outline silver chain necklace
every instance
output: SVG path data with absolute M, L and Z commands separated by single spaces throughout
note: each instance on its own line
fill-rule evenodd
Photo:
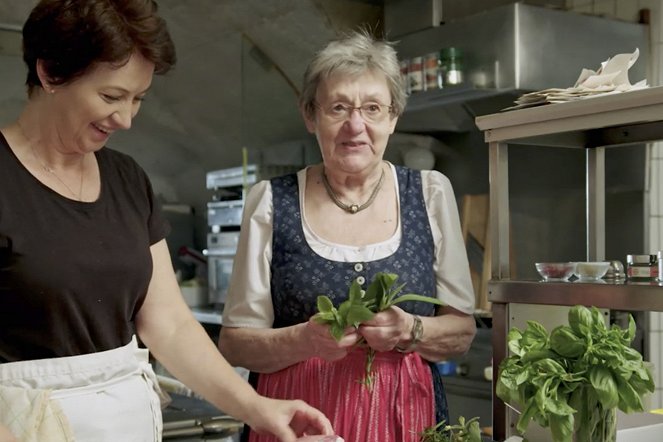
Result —
M 54 169 L 48 166 L 40 159 L 35 150 L 32 142 L 27 136 L 19 120 L 17 123 L 23 137 L 28 143 L 32 154 L 43 170 L 50 174 L 60 182 L 74 197 L 77 201 L 82 201 L 82 196 L 84 176 L 84 155 L 81 159 L 80 166 L 81 172 L 81 176 L 80 181 L 79 190 L 78 194 L 73 191 L 70 186 L 65 183 L 57 174 Z
M 385 174 L 385 173 L 383 168 L 379 179 L 366 202 L 362 204 L 347 204 L 342 202 L 333 191 L 325 173 L 323 167 L 322 176 L 323 184 L 330 199 L 340 208 L 349 213 L 354 214 L 370 206 L 374 201 L 383 183 Z

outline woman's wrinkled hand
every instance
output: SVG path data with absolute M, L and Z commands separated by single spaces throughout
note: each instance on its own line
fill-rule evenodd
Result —
M 334 361 L 344 358 L 353 347 L 361 338 L 354 327 L 348 327 L 340 341 L 336 341 L 330 332 L 329 326 L 317 323 L 313 316 L 306 324 L 305 332 L 307 333 L 306 339 L 307 345 L 311 346 L 314 355 L 327 361 Z
M 300 400 L 281 400 L 262 397 L 254 409 L 254 412 L 247 423 L 254 431 L 260 434 L 271 434 L 283 442 L 296 442 L 298 438 L 311 435 L 330 436 L 334 434 L 331 423 L 323 413 Z
M 386 310 L 378 313 L 370 320 L 363 323 L 359 326 L 358 333 L 363 336 L 369 346 L 378 352 L 391 351 L 402 341 L 409 339 L 412 326 L 413 316 L 396 306 L 392 306 Z

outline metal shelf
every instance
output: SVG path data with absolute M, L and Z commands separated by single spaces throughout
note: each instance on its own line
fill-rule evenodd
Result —
M 585 149 L 586 187 L 586 251 L 588 261 L 601 261 L 605 259 L 605 148 L 655 141 L 663 139 L 663 86 L 630 92 L 605 95 L 566 103 L 542 106 L 477 117 L 476 122 L 489 145 L 491 280 L 488 284 L 488 297 L 492 304 L 493 318 L 493 379 L 497 379 L 500 363 L 508 355 L 507 336 L 512 318 L 509 305 L 532 304 L 541 307 L 541 316 L 528 318 L 537 320 L 554 310 L 553 306 L 565 306 L 582 305 L 614 310 L 635 311 L 663 311 L 663 284 L 618 283 L 550 282 L 510 280 L 510 260 L 509 251 L 510 237 L 508 144 Z M 493 433 L 495 440 L 503 440 L 508 436 L 509 418 L 505 405 L 493 391 Z
M 489 300 L 494 303 L 519 303 L 566 306 L 583 305 L 614 310 L 637 311 L 663 311 L 663 282 L 641 283 L 624 282 L 616 283 L 607 282 L 601 283 L 590 283 L 578 281 L 566 282 L 549 282 L 527 281 L 493 280 L 488 283 Z

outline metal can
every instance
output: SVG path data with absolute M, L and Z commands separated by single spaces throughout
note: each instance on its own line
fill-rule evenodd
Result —
M 420 92 L 424 90 L 424 83 L 423 62 L 422 57 L 413 57 L 409 63 L 408 71 L 409 87 L 410 93 Z
M 659 281 L 663 282 L 663 251 L 658 251 L 657 255 L 658 269 L 658 281 Z
M 428 54 L 424 58 L 424 64 L 425 90 L 430 90 L 441 89 L 442 85 L 440 81 L 442 77 L 438 75 L 439 71 L 439 57 L 437 52 Z
M 406 94 L 410 95 L 409 84 L 408 72 L 409 68 L 409 60 L 401 60 L 399 63 L 400 67 L 401 77 L 402 83 Z
M 632 255 L 628 254 L 626 259 L 627 263 L 626 275 L 629 280 L 640 281 L 653 281 L 658 279 L 659 275 L 659 266 L 657 256 L 652 254 L 646 255 Z
M 463 83 L 463 70 L 462 51 L 455 47 L 441 49 L 440 56 L 440 66 L 444 74 L 444 85 L 458 85 Z

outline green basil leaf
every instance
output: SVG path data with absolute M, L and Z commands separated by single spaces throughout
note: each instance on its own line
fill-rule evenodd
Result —
M 529 401 L 521 411 L 521 414 L 517 422 L 516 427 L 521 434 L 525 433 L 528 426 L 533 417 L 539 413 L 539 410 L 534 401 Z
M 334 313 L 330 311 L 322 313 L 318 313 L 313 316 L 314 321 L 320 324 L 327 324 L 335 321 Z
M 542 359 L 550 359 L 555 357 L 555 353 L 549 350 L 543 349 L 545 350 L 536 350 L 526 351 L 523 355 L 521 359 L 522 363 L 525 364 L 538 361 Z
M 409 301 L 413 301 L 424 302 L 442 306 L 445 304 L 436 298 L 429 297 L 421 295 L 415 294 L 406 294 L 398 297 L 392 302 L 392 306 L 393 305 L 400 303 Z
M 394 288 L 390 288 L 387 293 L 387 296 L 385 296 L 385 304 L 382 310 L 384 310 L 388 308 L 392 305 L 393 305 L 395 299 L 399 294 L 402 290 L 406 284 L 402 284 Z
M 349 299 L 341 303 L 338 308 L 339 324 L 345 327 L 346 325 L 350 325 L 351 323 L 347 319 L 348 313 L 352 305 Z
M 581 305 L 577 305 L 572 307 L 568 314 L 568 319 L 569 325 L 574 332 L 579 336 L 585 336 L 589 334 L 591 329 L 592 322 L 592 316 L 590 310 L 585 307 Z
M 330 332 L 336 341 L 340 341 L 344 334 L 345 328 L 345 327 L 337 323 L 333 323 L 330 327 Z
M 317 297 L 317 310 L 322 313 L 331 312 L 332 308 L 334 308 L 333 304 L 329 297 L 328 297 L 324 295 L 321 295 Z
M 347 323 L 352 325 L 356 327 L 360 324 L 373 318 L 375 314 L 369 309 L 362 305 L 352 305 L 348 312 L 347 317 Z
M 525 353 L 521 347 L 520 342 L 522 338 L 522 332 L 516 328 L 512 328 L 507 335 L 507 341 L 509 350 L 516 355 L 520 356 Z
M 643 411 L 643 404 L 640 396 L 630 384 L 621 378 L 617 378 L 616 381 L 618 386 L 619 400 L 618 408 L 625 413 L 638 412 Z
M 589 377 L 591 383 L 597 395 L 600 402 L 604 408 L 613 408 L 617 406 L 619 401 L 619 394 L 617 389 L 617 385 L 611 371 L 604 366 L 600 365 L 590 368 Z
M 561 416 L 553 414 L 549 418 L 549 425 L 554 442 L 572 442 L 573 438 L 574 419 L 573 415 L 563 415 Z
M 596 333 L 605 332 L 607 329 L 605 321 L 605 317 L 603 313 L 599 309 L 595 307 L 591 307 L 592 321 L 592 330 Z
M 469 423 L 468 431 L 468 435 L 467 442 L 482 442 L 481 429 L 478 421 L 474 421 Z
M 349 290 L 348 297 L 349 300 L 351 304 L 362 302 L 362 289 L 358 282 L 354 280 L 351 285 Z
M 569 358 L 575 358 L 585 353 L 587 346 L 584 340 L 576 335 L 570 326 L 563 325 L 555 328 L 550 335 L 550 345 L 553 351 L 554 351 L 560 355 Z

